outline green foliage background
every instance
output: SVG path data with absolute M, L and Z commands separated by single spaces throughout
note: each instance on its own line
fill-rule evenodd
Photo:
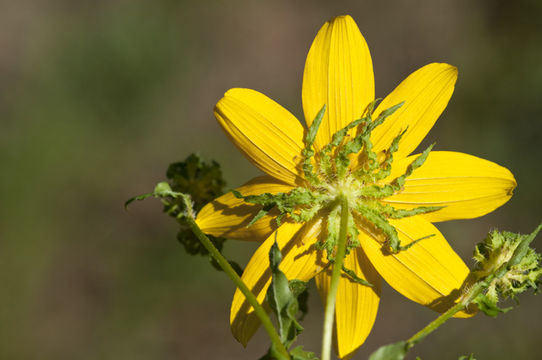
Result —
M 262 91 L 301 117 L 301 80 L 305 56 L 316 31 L 329 17 L 351 13 L 366 38 L 373 56 L 378 96 L 383 96 L 408 74 L 428 62 L 443 61 L 459 67 L 459 80 L 451 103 L 422 146 L 437 141 L 436 150 L 456 150 L 487 158 L 511 169 L 520 185 L 509 204 L 480 220 L 448 222 L 439 226 L 455 249 L 468 261 L 475 244 L 493 227 L 527 233 L 541 221 L 542 89 L 541 2 L 533 0 L 506 1 L 502 0 L 342 1 L 192 1 L 156 0 L 77 1 L 55 0 L 44 2 L 25 0 L 0 3 L 0 294 L 0 359 L 223 359 L 256 358 L 268 349 L 264 334 L 260 332 L 246 350 L 231 337 L 228 322 L 233 286 L 202 257 L 188 257 L 175 239 L 176 225 L 162 214 L 158 200 L 135 204 L 127 214 L 122 203 L 132 195 L 148 192 L 164 177 L 168 164 L 195 152 L 221 162 L 230 188 L 258 173 L 228 141 L 213 118 L 212 107 L 229 87 L 247 87 Z M 425 359 L 453 359 L 473 351 L 481 359 L 536 359 L 541 326 L 540 298 L 525 295 L 520 307 L 494 320 L 480 315 L 470 320 L 454 320 L 414 351 Z M 375 329 L 356 358 L 365 358 L 376 346 L 406 338 L 436 315 L 385 287 Z M 300 341 L 309 349 L 318 351 L 322 308 L 314 291 Z M 226 254 L 244 265 L 257 244 L 227 242 Z

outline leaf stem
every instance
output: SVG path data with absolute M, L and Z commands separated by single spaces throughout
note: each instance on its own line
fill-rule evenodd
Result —
M 332 272 L 330 286 L 327 294 L 324 319 L 322 345 L 322 360 L 329 360 L 331 355 L 331 348 L 335 310 L 336 299 L 337 291 L 341 275 L 341 271 L 346 251 L 346 245 L 348 225 L 349 215 L 349 205 L 346 197 L 344 195 L 340 197 L 341 215 L 340 228 L 336 254 Z
M 217 262 L 223 270 L 244 295 L 249 303 L 254 309 L 256 314 L 262 323 L 272 342 L 275 347 L 286 359 L 290 359 L 288 351 L 282 343 L 279 336 L 274 327 L 267 313 L 257 300 L 255 296 L 242 280 L 230 264 L 215 247 L 208 237 L 204 234 L 191 216 L 187 216 L 183 218 L 188 224 L 195 235 L 201 242 Z

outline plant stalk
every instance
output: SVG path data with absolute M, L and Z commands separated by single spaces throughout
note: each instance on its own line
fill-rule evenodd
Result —
M 340 200 L 341 212 L 341 216 L 339 236 L 332 272 L 330 286 L 327 294 L 324 319 L 322 345 L 322 352 L 321 356 L 322 360 L 329 360 L 331 355 L 331 348 L 336 300 L 337 291 L 341 275 L 342 268 L 346 251 L 346 245 L 348 225 L 349 215 L 349 205 L 346 197 L 342 195 Z
M 259 303 L 256 297 L 246 285 L 229 263 L 216 248 L 210 240 L 201 230 L 192 217 L 188 216 L 184 218 L 193 232 L 217 262 L 218 264 L 244 295 L 249 303 L 254 309 L 256 314 L 262 323 L 272 342 L 277 350 L 288 359 L 290 359 L 288 351 L 281 341 L 279 336 L 274 327 L 267 313 Z

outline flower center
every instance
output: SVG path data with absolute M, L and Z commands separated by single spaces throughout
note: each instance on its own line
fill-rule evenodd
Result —
M 320 111 L 307 131 L 303 153 L 302 169 L 306 184 L 295 188 L 287 193 L 252 195 L 246 196 L 234 191 L 234 195 L 249 203 L 262 205 L 262 209 L 252 220 L 249 226 L 264 216 L 273 208 L 277 208 L 280 213 L 276 221 L 280 223 L 285 216 L 296 222 L 308 222 L 317 217 L 326 219 L 325 235 L 319 242 L 320 248 L 327 250 L 328 255 L 333 253 L 338 236 L 341 210 L 340 208 L 341 198 L 346 198 L 349 208 L 348 245 L 349 249 L 359 246 L 358 237 L 359 229 L 369 223 L 384 235 L 386 249 L 395 252 L 407 249 L 417 241 L 401 247 L 397 232 L 388 220 L 401 218 L 438 210 L 442 207 L 419 207 L 411 209 L 396 209 L 380 200 L 401 191 L 408 176 L 424 162 L 432 148 L 428 148 L 409 165 L 404 174 L 388 181 L 392 169 L 393 155 L 398 149 L 399 143 L 405 131 L 401 131 L 393 140 L 389 148 L 378 156 L 373 150 L 371 139 L 371 132 L 404 104 L 399 104 L 383 111 L 374 119 L 375 100 L 367 108 L 365 115 L 360 119 L 354 121 L 334 134 L 330 142 L 316 153 L 313 144 L 325 111 L 325 106 Z

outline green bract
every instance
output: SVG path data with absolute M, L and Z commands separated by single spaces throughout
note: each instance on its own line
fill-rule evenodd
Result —
M 327 106 L 321 109 L 307 131 L 304 141 L 302 168 L 306 183 L 286 193 L 251 195 L 245 196 L 234 189 L 233 194 L 248 203 L 262 205 L 262 209 L 250 222 L 249 226 L 263 217 L 274 207 L 281 213 L 276 220 L 279 225 L 285 216 L 296 222 L 309 222 L 318 215 L 326 220 L 325 235 L 319 243 L 319 248 L 327 251 L 328 259 L 333 261 L 333 255 L 339 234 L 340 212 L 340 196 L 346 197 L 350 208 L 348 223 L 348 238 L 347 251 L 359 246 L 358 235 L 362 222 L 369 222 L 386 236 L 386 250 L 394 253 L 407 249 L 422 239 L 417 240 L 405 246 L 401 245 L 396 229 L 389 223 L 388 219 L 397 219 L 435 211 L 443 207 L 418 207 L 410 209 L 396 209 L 388 204 L 383 204 L 380 200 L 401 191 L 407 178 L 424 163 L 433 146 L 432 144 L 408 166 L 404 174 L 389 181 L 394 154 L 398 149 L 400 141 L 406 129 L 397 134 L 388 149 L 380 154 L 374 153 L 371 138 L 371 132 L 404 104 L 400 103 L 383 111 L 374 119 L 374 110 L 378 100 L 374 100 L 368 107 L 363 117 L 352 122 L 334 134 L 330 143 L 317 152 L 312 146 Z M 358 157 L 360 166 L 354 169 L 350 163 L 354 157 Z M 348 269 L 344 269 L 347 274 L 351 273 Z M 351 276 L 356 282 L 358 277 Z
M 487 289 L 485 293 L 480 295 L 475 301 L 483 312 L 491 316 L 495 316 L 500 312 L 506 311 L 509 309 L 500 309 L 497 305 L 500 297 L 516 299 L 517 295 L 532 287 L 537 292 L 537 285 L 542 274 L 542 269 L 539 264 L 542 256 L 529 246 L 542 227 L 541 224 L 534 232 L 528 235 L 524 235 L 508 232 L 491 231 L 485 240 L 477 245 L 474 252 L 474 258 L 477 262 L 477 267 L 473 273 L 476 277 L 486 282 Z

